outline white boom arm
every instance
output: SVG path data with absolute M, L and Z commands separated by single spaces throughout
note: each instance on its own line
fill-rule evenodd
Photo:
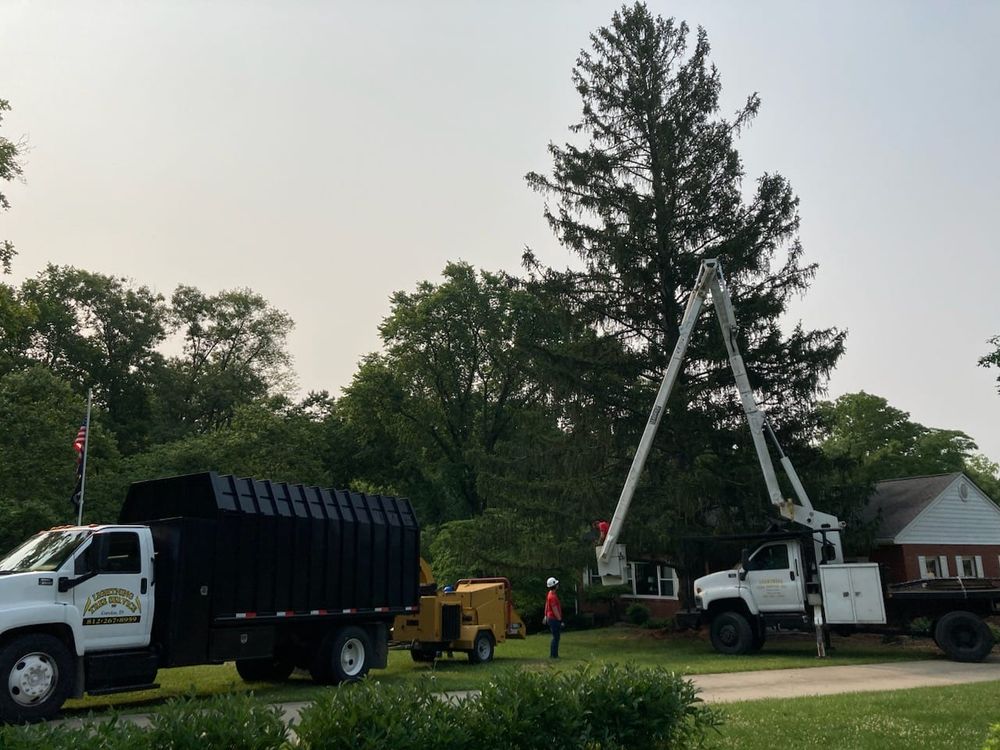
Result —
M 843 526 L 836 517 L 814 510 L 789 458 L 783 453 L 753 393 L 736 340 L 736 327 L 731 298 L 717 258 L 702 261 L 695 285 L 691 292 L 680 327 L 677 341 L 627 477 L 604 543 L 597 550 L 598 569 L 604 583 L 619 583 L 625 580 L 625 549 L 617 541 L 670 394 L 683 363 L 691 334 L 707 295 L 711 293 L 743 408 L 746 415 L 770 499 L 782 516 L 810 529 L 827 532 L 816 540 L 818 552 L 825 538 L 827 552 L 819 559 L 832 562 L 843 562 L 839 531 Z M 765 428 L 777 447 L 782 465 L 800 504 L 782 497 L 764 433 Z

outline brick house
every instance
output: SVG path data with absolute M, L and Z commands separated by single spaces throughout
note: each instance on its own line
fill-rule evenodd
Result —
M 619 614 L 623 615 L 629 606 L 637 601 L 649 609 L 651 618 L 671 618 L 680 609 L 679 588 L 680 584 L 676 570 L 662 561 L 647 559 L 627 561 L 627 579 L 625 584 L 631 588 L 632 592 L 621 596 L 618 608 Z M 601 581 L 595 564 L 583 573 L 582 587 L 601 586 Z M 607 607 L 582 601 L 580 610 L 597 614 L 607 614 Z
M 877 523 L 874 547 L 869 559 L 883 565 L 887 582 L 894 583 L 928 577 L 977 577 L 1000 578 L 1000 508 L 963 473 L 953 473 L 889 480 L 878 483 L 863 515 L 865 521 Z

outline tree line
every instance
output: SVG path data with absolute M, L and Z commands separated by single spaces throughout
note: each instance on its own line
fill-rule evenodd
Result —
M 964 470 L 997 499 L 998 470 L 962 431 L 925 428 L 878 396 L 861 392 L 823 401 L 827 380 L 845 350 L 844 330 L 783 325 L 791 298 L 805 293 L 819 268 L 807 262 L 799 238 L 798 198 L 787 180 L 774 172 L 749 181 L 735 143 L 761 107 L 755 93 L 728 119 L 720 113 L 721 75 L 711 61 L 707 32 L 658 16 L 639 3 L 624 7 L 591 36 L 572 70 L 582 107 L 570 142 L 549 144 L 550 169 L 526 175 L 557 240 L 578 258 L 572 269 L 549 268 L 527 249 L 519 276 L 449 262 L 438 279 L 395 293 L 379 331 L 382 347 L 361 360 L 350 384 L 336 398 L 326 391 L 297 396 L 287 337 L 294 321 L 250 288 L 211 293 L 181 285 L 167 298 L 131 280 L 53 264 L 18 286 L 0 282 L 0 549 L 7 549 L 38 529 L 72 520 L 73 438 L 82 419 L 86 392 L 95 394 L 84 522 L 113 521 L 130 481 L 205 470 L 406 496 L 413 501 L 424 529 L 423 547 L 442 581 L 472 575 L 509 575 L 533 591 L 542 571 L 578 572 L 594 555 L 582 536 L 592 518 L 610 516 L 674 344 L 689 290 L 703 257 L 720 257 L 730 289 L 749 375 L 777 437 L 794 460 L 816 506 L 854 520 L 878 479 Z M 660 553 L 686 535 L 760 528 L 770 508 L 717 325 L 704 320 L 696 329 L 634 503 L 627 530 L 630 549 Z M 0 138 L 0 181 L 19 176 L 19 144 Z M 15 248 L 0 243 L 1 271 L 9 273 Z

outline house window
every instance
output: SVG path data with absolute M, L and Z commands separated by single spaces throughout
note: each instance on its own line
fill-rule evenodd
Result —
M 975 556 L 968 555 L 955 557 L 957 572 L 958 577 L 984 577 L 981 556 Z
M 676 598 L 677 585 L 675 572 L 673 568 L 651 562 L 634 562 L 630 564 L 632 589 L 635 596 L 642 597 Z
M 918 556 L 918 560 L 919 574 L 921 578 L 945 578 L 949 577 L 949 569 L 947 557 L 943 556 Z
M 585 570 L 583 577 L 583 582 L 585 586 L 599 586 L 604 584 L 598 569 L 595 565 Z M 632 569 L 631 565 L 625 565 L 625 573 L 626 577 L 625 581 L 626 585 L 632 581 Z

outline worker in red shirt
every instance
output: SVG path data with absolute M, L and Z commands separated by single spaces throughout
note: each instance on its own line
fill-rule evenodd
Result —
M 609 528 L 609 523 L 604 520 L 596 520 L 591 524 L 597 533 L 597 545 L 602 545 L 606 539 Z
M 561 604 L 557 594 L 559 582 L 555 577 L 549 577 L 546 583 L 548 590 L 544 613 L 544 621 L 549 627 L 552 638 L 550 646 L 550 658 L 559 658 L 558 650 L 563 618 Z

